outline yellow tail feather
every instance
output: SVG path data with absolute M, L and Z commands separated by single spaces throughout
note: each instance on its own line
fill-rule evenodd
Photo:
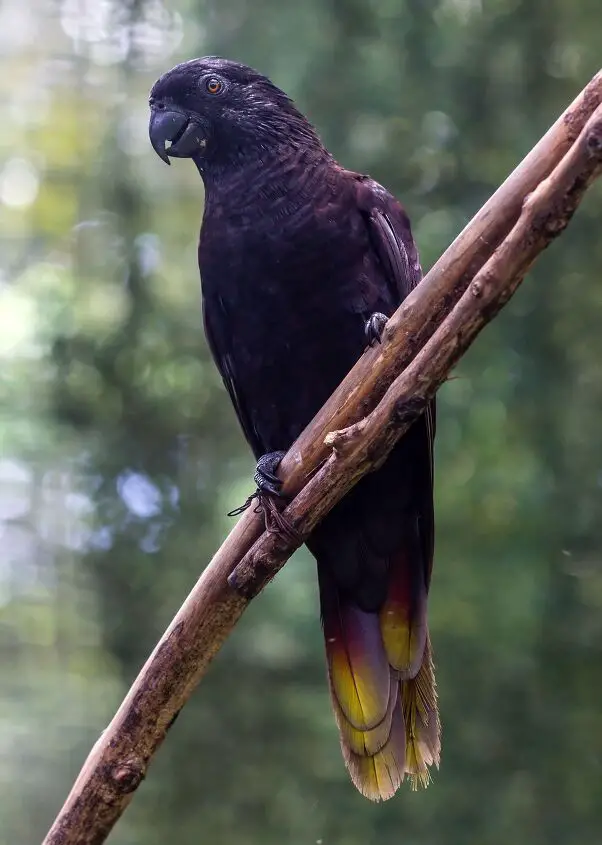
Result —
M 376 728 L 369 731 L 358 730 L 348 723 L 333 694 L 333 700 L 344 759 L 352 780 L 358 790 L 371 801 L 383 801 L 393 796 L 407 774 L 413 790 L 429 785 L 431 778 L 429 766 L 439 766 L 441 745 L 440 738 L 441 731 L 438 711 L 436 685 L 429 639 L 427 635 L 421 666 L 415 678 L 399 681 L 399 673 L 392 670 L 391 697 L 386 718 Z M 394 695 L 394 689 L 399 689 L 400 695 Z
M 401 696 L 406 735 L 405 772 L 410 775 L 412 788 L 417 789 L 419 785 L 425 787 L 430 783 L 431 777 L 428 767 L 432 765 L 439 767 L 441 742 L 441 729 L 437 703 L 437 695 L 430 641 L 427 635 L 423 659 L 420 669 L 415 677 L 401 682 Z

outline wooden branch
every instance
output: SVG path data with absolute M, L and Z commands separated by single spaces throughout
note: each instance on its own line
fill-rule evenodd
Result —
M 602 156 L 602 74 L 597 75 L 471 222 L 388 323 L 380 347 L 367 351 L 289 452 L 281 465 L 287 493 L 299 493 L 284 513 L 303 537 L 360 477 L 383 460 L 397 438 L 419 414 L 463 352 L 514 291 L 535 257 L 566 225 L 588 185 L 600 171 Z M 264 532 L 262 518 L 251 510 L 244 515 L 212 560 L 147 661 L 114 718 L 93 749 L 45 841 L 45 845 L 98 845 L 106 838 L 145 775 L 148 764 L 181 709 L 252 597 L 279 569 L 295 548 L 281 536 Z M 228 585 L 229 576 L 238 589 Z

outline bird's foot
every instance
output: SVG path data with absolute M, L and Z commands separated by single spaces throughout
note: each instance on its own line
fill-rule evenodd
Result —
M 265 509 L 265 505 L 271 495 L 282 502 L 285 498 L 281 491 L 282 482 L 275 472 L 285 454 L 284 450 L 263 454 L 258 461 L 254 475 L 254 480 L 257 486 L 256 491 L 248 497 L 244 504 L 230 511 L 227 515 L 231 517 L 240 515 L 256 501 L 255 513 Z
M 285 454 L 285 451 L 274 451 L 263 455 L 259 460 L 257 464 L 254 476 L 254 480 L 260 493 L 267 493 L 277 497 L 282 497 L 281 486 L 282 488 L 282 482 L 275 473 L 277 468 Z
M 282 492 L 282 481 L 276 474 L 276 470 L 285 454 L 284 450 L 265 454 L 259 459 L 254 476 L 257 489 L 242 506 L 230 512 L 229 516 L 239 515 L 255 502 L 254 513 L 263 513 L 266 532 L 279 534 L 288 542 L 298 547 L 303 543 L 304 537 L 288 519 L 282 513 L 286 505 L 286 498 Z M 229 579 L 230 585 L 237 589 L 235 572 Z
M 388 320 L 387 316 L 379 312 L 374 312 L 368 319 L 365 324 L 365 334 L 368 345 L 372 347 L 376 342 L 380 343 L 385 326 Z

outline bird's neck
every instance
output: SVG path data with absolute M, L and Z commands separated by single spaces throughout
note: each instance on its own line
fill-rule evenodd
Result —
M 311 145 L 283 144 L 279 146 L 246 151 L 234 162 L 229 162 L 223 166 L 200 168 L 205 186 L 205 215 L 216 213 L 225 216 L 255 214 L 259 213 L 274 218 L 289 216 L 309 201 L 314 202 L 331 189 L 338 167 L 333 158 L 319 142 Z

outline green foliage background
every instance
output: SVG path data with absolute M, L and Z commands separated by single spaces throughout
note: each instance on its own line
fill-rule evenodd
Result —
M 344 165 L 370 173 L 398 193 L 409 210 L 426 268 L 599 67 L 602 8 L 597 0 L 311 0 L 289 4 L 274 0 L 131 0 L 8 0 L 0 11 L 2 121 L 0 125 L 0 444 L 0 844 L 29 845 L 41 839 L 86 755 L 149 651 L 231 524 L 224 514 L 250 491 L 251 460 L 207 351 L 201 329 L 196 253 L 203 190 L 189 162 L 166 169 L 150 150 L 146 134 L 148 89 L 159 74 L 181 59 L 211 52 L 256 65 L 295 97 Z M 602 190 L 592 189 L 569 230 L 548 251 L 505 312 L 484 333 L 440 394 L 437 477 L 438 536 L 431 611 L 444 730 L 443 764 L 431 789 L 374 807 L 356 794 L 345 775 L 326 689 L 313 562 L 300 553 L 248 612 L 168 737 L 135 800 L 110 839 L 114 845 L 220 843 L 499 845 L 598 845 L 602 836 L 602 331 Z

